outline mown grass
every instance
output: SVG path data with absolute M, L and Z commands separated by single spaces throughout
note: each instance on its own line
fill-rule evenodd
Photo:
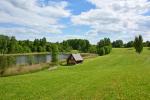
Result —
M 7 77 L 0 77 L 0 100 L 57 100 L 115 100 L 119 99 L 128 100 L 150 100 L 150 51 L 146 47 L 141 55 L 135 53 L 133 49 L 113 49 L 112 54 L 104 56 L 90 59 L 86 60 L 83 64 L 72 66 L 60 66 L 58 69 L 51 71 L 46 70 L 34 73 L 22 75 Z

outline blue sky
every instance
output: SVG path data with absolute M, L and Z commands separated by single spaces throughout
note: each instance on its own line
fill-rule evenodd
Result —
M 1 0 L 0 3 L 0 34 L 11 36 L 16 36 L 17 39 L 22 40 L 27 39 L 34 40 L 35 38 L 39 38 L 46 37 L 48 41 L 53 42 L 61 41 L 74 38 L 88 39 L 92 44 L 96 44 L 99 40 L 105 37 L 109 37 L 112 41 L 114 40 L 121 39 L 126 42 L 134 39 L 135 36 L 141 34 L 145 41 L 150 39 L 150 0 Z

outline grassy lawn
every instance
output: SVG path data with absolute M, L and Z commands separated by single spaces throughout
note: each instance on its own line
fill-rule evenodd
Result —
M 50 99 L 59 100 L 114 100 L 118 99 L 129 100 L 150 100 L 150 51 L 146 47 L 141 55 L 136 54 L 133 49 L 113 49 L 112 54 L 106 56 L 89 59 L 82 64 L 74 66 L 60 66 L 58 69 L 51 71 L 46 70 L 34 73 L 22 75 L 6 77 L 0 77 L 0 100 L 52 100 Z

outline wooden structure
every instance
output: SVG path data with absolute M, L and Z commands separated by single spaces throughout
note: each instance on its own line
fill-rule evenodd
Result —
M 67 64 L 69 65 L 78 64 L 83 62 L 83 59 L 81 55 L 79 54 L 70 54 L 70 55 L 67 60 Z

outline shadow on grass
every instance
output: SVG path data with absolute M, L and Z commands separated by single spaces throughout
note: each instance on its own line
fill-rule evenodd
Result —
M 62 66 L 75 66 L 72 64 L 68 64 L 65 62 L 59 64 Z

